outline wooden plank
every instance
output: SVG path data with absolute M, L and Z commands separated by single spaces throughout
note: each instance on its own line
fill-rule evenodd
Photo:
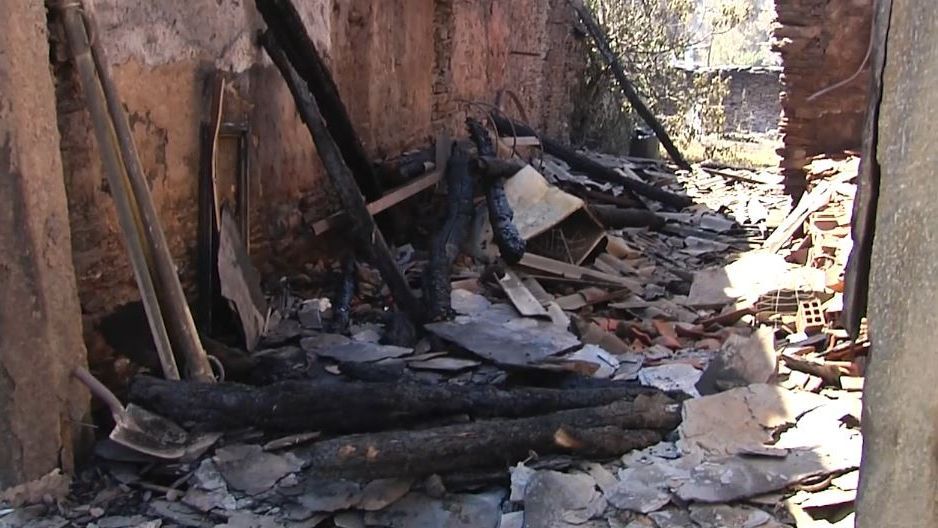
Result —
M 571 279 L 582 280 L 595 280 L 628 288 L 637 293 L 643 291 L 643 287 L 638 281 L 571 264 L 530 253 L 526 253 L 518 264 L 525 267 Z
M 410 182 L 395 189 L 367 205 L 367 209 L 373 216 L 400 203 L 421 192 L 437 184 L 441 180 L 442 174 L 441 169 L 436 169 L 423 176 L 417 178 Z M 338 212 L 314 223 L 312 229 L 316 235 L 320 235 L 344 223 L 344 212 Z
M 547 316 L 548 312 L 527 287 L 522 282 L 516 273 L 507 269 L 505 276 L 498 279 L 500 285 L 515 307 L 521 315 L 530 317 L 535 316 Z

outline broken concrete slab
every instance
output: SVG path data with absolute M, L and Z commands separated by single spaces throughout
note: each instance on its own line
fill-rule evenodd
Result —
M 690 479 L 690 468 L 694 466 L 695 458 L 669 460 L 653 457 L 646 457 L 640 462 L 620 470 L 618 476 L 618 484 L 612 492 L 606 494 L 606 498 L 613 507 L 645 514 L 659 510 L 667 505 L 671 500 L 671 489 Z
M 551 323 L 539 323 L 533 320 L 515 324 L 517 320 L 502 324 L 497 324 L 481 319 L 472 319 L 466 322 L 451 321 L 426 324 L 425 329 L 441 338 L 453 342 L 475 354 L 485 359 L 504 365 L 525 366 L 534 365 L 550 357 L 575 348 L 582 343 L 573 334 Z
M 280 455 L 264 451 L 260 445 L 231 445 L 218 449 L 213 459 L 218 471 L 231 489 L 235 489 L 253 495 L 261 493 L 270 489 L 280 480 L 290 474 L 299 471 L 302 467 L 302 461 L 291 453 Z
M 670 363 L 658 366 L 642 368 L 638 374 L 639 380 L 642 385 L 654 387 L 666 391 L 680 391 L 692 397 L 700 396 L 695 386 L 700 378 L 702 372 L 691 365 L 684 363 Z
M 474 316 L 479 315 L 485 312 L 490 308 L 492 304 L 488 299 L 483 296 L 464 289 L 453 289 L 450 294 L 451 298 L 451 306 L 455 313 L 462 315 Z
M 669 508 L 647 514 L 654 522 L 657 528 L 686 528 L 694 526 L 690 517 L 690 513 L 686 510 L 677 508 Z
M 412 492 L 393 504 L 381 510 L 366 513 L 365 520 L 367 526 L 379 526 L 389 528 L 497 528 L 501 517 L 500 505 L 505 495 L 504 490 L 495 490 L 486 493 L 476 494 L 447 495 L 442 499 L 434 499 L 424 494 Z
M 692 504 L 689 509 L 689 517 L 701 528 L 780 528 L 785 525 L 780 524 L 771 514 L 764 511 L 750 506 L 740 505 L 706 505 Z
M 713 268 L 696 272 L 688 296 L 687 305 L 694 307 L 719 307 L 745 298 L 745 305 L 750 305 L 761 295 L 774 290 L 789 289 L 804 291 L 824 291 L 826 279 L 823 271 L 811 268 L 792 267 L 782 256 L 762 251 L 752 251 L 742 255 L 740 259 L 724 267 Z
M 788 391 L 782 388 L 765 384 L 755 384 L 748 387 L 737 388 L 715 395 L 685 401 L 682 411 L 683 420 L 679 430 L 681 438 L 679 445 L 685 453 L 699 452 L 714 456 L 735 454 L 745 449 L 774 442 L 772 432 L 785 425 L 794 424 L 801 415 L 828 402 L 827 398 L 812 393 Z
M 579 526 L 592 519 L 601 515 L 606 508 L 606 500 L 597 489 L 597 483 L 587 474 L 569 474 L 556 471 L 545 470 L 536 472 L 530 479 L 525 489 L 524 501 L 525 509 L 525 525 L 561 528 Z
M 588 374 L 595 378 L 607 379 L 612 377 L 617 371 L 620 365 L 619 360 L 614 356 L 599 346 L 588 344 L 573 353 L 557 361 L 561 363 L 571 362 L 589 365 L 592 372 Z
M 768 383 L 772 381 L 777 372 L 777 359 L 774 343 L 774 330 L 764 325 L 748 338 L 733 334 L 724 343 L 720 351 L 710 362 L 695 386 L 701 394 L 708 395 L 738 387 L 743 387 L 755 383 Z
M 752 457 L 738 456 L 707 460 L 693 469 L 689 480 L 675 489 L 675 493 L 683 500 L 710 503 L 722 503 L 740 500 L 784 489 L 808 478 L 835 473 L 858 467 L 859 463 L 859 446 L 852 452 L 833 454 L 811 449 L 793 450 L 784 458 Z
M 340 362 L 367 363 L 404 357 L 413 353 L 413 348 L 385 345 L 364 341 L 355 341 L 336 334 L 322 334 L 321 336 L 303 338 L 300 343 L 304 351 L 311 352 L 319 356 Z

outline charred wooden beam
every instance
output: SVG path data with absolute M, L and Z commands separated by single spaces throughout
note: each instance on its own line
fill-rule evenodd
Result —
M 268 31 L 276 40 L 286 58 L 306 85 L 317 104 L 330 134 L 334 139 L 345 161 L 368 200 L 374 200 L 381 197 L 383 190 L 375 171 L 356 132 L 332 75 L 307 31 L 302 19 L 291 0 L 256 0 L 256 6 L 268 27 Z
M 360 190 L 335 141 L 327 128 L 319 106 L 293 68 L 284 52 L 266 32 L 260 39 L 261 43 L 283 76 L 293 96 L 302 119 L 306 123 L 317 149 L 318 154 L 352 225 L 352 235 L 356 240 L 359 249 L 378 270 L 387 284 L 398 307 L 416 322 L 425 320 L 425 310 L 410 288 L 382 234 L 368 210 Z
M 451 155 L 447 163 L 445 178 L 447 187 L 446 206 L 446 217 L 440 228 L 435 234 L 431 243 L 429 260 L 424 279 L 424 291 L 429 319 L 434 320 L 449 318 L 452 314 L 450 294 L 451 272 L 452 265 L 467 237 L 473 212 L 473 202 L 474 182 L 469 173 L 469 154 L 460 146 L 454 143 Z
M 259 387 L 230 383 L 171 382 L 151 377 L 137 377 L 131 382 L 129 400 L 189 428 L 208 431 L 224 431 L 250 427 L 275 431 L 301 431 L 320 430 L 325 432 L 350 433 L 377 431 L 435 418 L 467 414 L 475 418 L 532 416 L 568 409 L 600 406 L 658 391 L 628 386 L 566 390 L 533 388 L 500 389 L 490 386 L 433 385 L 408 382 L 373 383 L 306 381 L 283 381 Z
M 397 431 L 341 437 L 315 443 L 296 452 L 310 470 L 318 474 L 337 474 L 374 478 L 388 476 L 419 476 L 475 468 L 506 467 L 529 457 L 532 451 L 539 454 L 568 453 L 594 457 L 612 457 L 659 442 L 667 432 L 680 424 L 679 406 L 665 396 L 639 396 L 633 401 L 621 401 L 598 407 L 562 411 L 542 416 L 508 420 L 491 420 L 412 431 Z
M 687 170 L 691 169 L 690 165 L 676 146 L 661 123 L 642 100 L 632 83 L 625 74 L 623 67 L 618 57 L 613 51 L 609 43 L 608 38 L 582 0 L 569 0 L 594 41 L 597 48 L 611 69 L 623 93 L 630 104 L 655 134 L 674 162 L 680 167 Z
M 625 208 L 640 208 L 644 207 L 642 203 L 624 196 L 615 196 L 610 193 L 585 188 L 577 184 L 567 183 L 560 185 L 565 191 L 591 203 L 598 203 Z
M 507 198 L 504 187 L 506 175 L 502 174 L 497 174 L 486 178 L 486 196 L 489 219 L 493 230 L 493 235 L 503 260 L 509 264 L 516 264 L 524 255 L 526 248 L 526 243 L 513 222 L 513 212 Z M 470 137 L 476 145 L 480 158 L 496 159 L 496 150 L 493 142 L 487 131 L 478 120 L 470 118 L 466 120 Z
M 610 205 L 591 205 L 590 210 L 606 227 L 615 229 L 648 227 L 655 230 L 663 228 L 667 220 L 653 212 L 643 209 L 623 208 Z
M 333 312 L 332 331 L 336 333 L 344 333 L 348 328 L 350 320 L 351 304 L 357 289 L 357 267 L 354 255 L 349 255 L 343 263 L 342 277 L 335 295 L 336 302 L 333 308 Z
M 476 165 L 486 178 L 508 178 L 514 175 L 524 168 L 524 164 L 515 160 L 506 160 L 490 156 L 480 156 L 476 161 Z
M 545 152 L 559 158 L 568 164 L 572 170 L 581 172 L 598 181 L 621 185 L 630 192 L 655 200 L 671 207 L 679 209 L 690 206 L 693 202 L 690 198 L 672 193 L 644 182 L 629 178 L 616 171 L 578 153 L 571 148 L 554 139 L 539 135 L 529 127 L 500 115 L 494 115 L 493 119 L 500 134 L 516 134 L 522 136 L 537 135 L 540 139 Z

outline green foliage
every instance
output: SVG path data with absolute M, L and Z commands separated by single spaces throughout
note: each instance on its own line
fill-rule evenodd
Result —
M 771 50 L 770 35 L 776 19 L 773 0 L 700 0 L 694 18 L 695 32 L 703 37 L 700 45 L 694 47 L 686 57 L 690 61 L 706 66 L 734 65 L 739 66 L 762 66 L 777 65 L 780 58 Z
M 702 42 L 699 33 L 695 32 L 696 0 L 588 0 L 589 5 L 609 37 L 611 45 L 622 61 L 625 71 L 646 103 L 659 118 L 678 145 L 685 145 L 709 131 L 722 131 L 723 118 L 723 100 L 729 84 L 718 76 L 691 80 L 685 72 L 674 67 L 676 63 Z M 582 79 L 571 122 L 571 138 L 575 144 L 612 153 L 625 153 L 633 130 L 643 124 L 624 99 L 608 66 L 595 48 L 591 44 L 588 49 L 587 69 Z M 728 4 L 707 21 L 714 27 L 731 28 L 749 13 L 743 8 L 736 8 L 734 0 L 725 0 Z

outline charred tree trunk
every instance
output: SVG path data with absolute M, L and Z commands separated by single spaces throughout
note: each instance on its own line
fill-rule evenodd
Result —
M 451 317 L 452 311 L 450 298 L 452 265 L 467 237 L 473 211 L 472 200 L 474 183 L 469 173 L 469 162 L 468 153 L 458 145 L 454 145 L 451 156 L 447 162 L 446 175 L 447 194 L 446 199 L 447 208 L 445 221 L 434 236 L 431 244 L 429 261 L 425 274 L 424 290 L 429 320 L 447 319 Z
M 270 35 L 266 33 L 260 37 L 262 44 L 283 76 L 295 100 L 300 114 L 307 126 L 316 146 L 319 157 L 337 192 L 352 226 L 352 233 L 360 250 L 379 271 L 387 284 L 398 306 L 416 322 L 425 321 L 425 310 L 413 293 L 399 268 L 384 238 L 367 209 L 364 198 L 335 141 L 327 128 L 317 103 L 291 65 L 287 57 Z
M 507 198 L 504 188 L 505 176 L 500 174 L 485 177 L 487 206 L 489 218 L 493 231 L 493 235 L 503 260 L 509 264 L 514 264 L 520 261 L 526 251 L 526 243 L 513 223 L 513 212 Z M 493 158 L 497 155 L 494 145 L 483 125 L 475 119 L 469 118 L 467 124 L 471 138 L 476 145 L 480 158 Z
M 192 382 L 172 382 L 150 377 L 138 377 L 131 383 L 129 399 L 186 427 L 209 431 L 225 431 L 251 427 L 267 430 L 299 432 L 317 430 L 327 432 L 350 433 L 384 430 L 435 418 L 466 414 L 476 418 L 497 417 L 520 417 L 550 413 L 558 410 L 599 406 L 645 394 L 658 394 L 656 390 L 625 386 L 569 390 L 530 388 L 504 390 L 489 386 L 432 385 L 407 382 L 375 383 L 341 382 L 285 381 L 259 387 L 230 383 L 209 384 Z M 636 427 L 653 427 L 638 423 Z
M 569 453 L 594 457 L 612 457 L 659 442 L 667 432 L 680 424 L 680 407 L 661 395 L 655 397 L 641 396 L 633 401 L 621 401 L 598 407 L 562 411 L 542 416 L 509 420 L 492 420 L 413 431 L 397 431 L 349 436 L 318 442 L 296 452 L 310 470 L 318 474 L 336 474 L 374 478 L 389 476 L 419 476 L 471 468 L 506 467 L 526 458 L 533 452 L 540 454 Z
M 559 158 L 568 164 L 572 170 L 581 172 L 597 180 L 623 186 L 626 190 L 660 202 L 671 207 L 679 209 L 689 206 L 693 203 L 690 198 L 678 195 L 646 183 L 625 176 L 612 169 L 582 155 L 552 138 L 541 136 L 528 126 L 513 121 L 503 116 L 495 115 L 493 119 L 499 132 L 503 134 L 516 134 L 520 136 L 535 136 L 539 137 L 545 152 Z

